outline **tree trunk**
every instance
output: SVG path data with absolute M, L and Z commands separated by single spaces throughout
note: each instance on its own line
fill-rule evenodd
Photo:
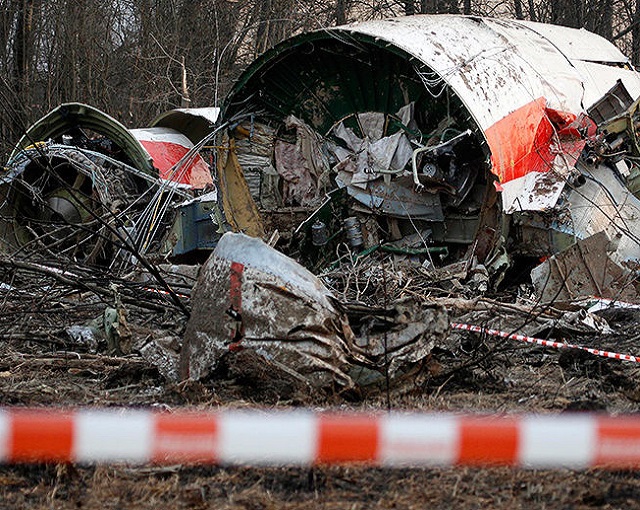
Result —
M 584 19 L 583 14 L 584 8 L 584 4 L 582 0 L 559 0 L 551 2 L 551 21 L 552 23 L 575 28 L 579 28 L 583 26 Z
M 34 0 L 22 0 L 17 14 L 15 34 L 12 43 L 14 59 L 13 64 L 13 84 L 16 96 L 20 107 L 14 109 L 17 114 L 11 117 L 13 132 L 21 133 L 27 127 L 27 110 L 32 102 L 29 97 L 30 91 L 30 84 L 31 62 L 33 51 L 33 22 Z
M 457 0 L 439 0 L 439 6 L 438 11 L 442 13 L 459 14 L 460 10 L 459 9 Z
M 415 10 L 415 4 L 413 0 L 406 0 L 402 3 L 404 3 L 404 11 L 405 15 L 409 16 L 410 15 L 414 15 L 416 11 Z
M 424 14 L 434 14 L 438 12 L 437 7 L 437 0 L 421 0 L 420 7 L 420 12 Z
M 612 0 L 601 0 L 599 3 L 599 12 L 597 17 L 599 21 L 596 26 L 597 27 L 596 32 L 608 40 L 611 40 L 613 36 L 613 4 Z
M 346 0 L 337 0 L 336 4 L 335 13 L 336 25 L 342 25 L 346 23 Z
M 532 21 L 537 21 L 537 17 L 536 13 L 534 0 L 528 0 L 529 14 L 529 19 Z
M 522 2 L 521 0 L 514 0 L 514 5 L 515 17 L 520 20 L 524 19 L 523 11 Z

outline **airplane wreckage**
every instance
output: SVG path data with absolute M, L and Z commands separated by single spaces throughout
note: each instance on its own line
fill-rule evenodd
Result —
M 403 255 L 429 268 L 462 262 L 483 266 L 496 286 L 514 258 L 538 259 L 531 277 L 541 302 L 592 296 L 637 301 L 636 279 L 640 254 L 640 111 L 640 78 L 624 55 L 605 39 L 586 31 L 523 21 L 442 15 L 425 15 L 358 23 L 294 36 L 266 52 L 243 73 L 220 109 L 182 109 L 161 114 L 147 129 L 130 129 L 90 106 L 73 103 L 60 106 L 32 126 L 18 144 L 0 180 L 2 250 L 20 254 L 36 250 L 112 267 L 125 267 L 144 256 L 196 261 L 216 247 L 203 269 L 192 300 L 193 314 L 187 329 L 181 362 L 182 376 L 203 377 L 223 352 L 245 344 L 267 352 L 275 339 L 284 339 L 269 355 L 285 367 L 313 358 L 321 376 L 352 385 L 352 375 L 341 368 L 350 359 L 374 368 L 382 356 L 380 337 L 363 346 L 315 274 L 339 261 L 345 252 L 361 257 L 377 252 Z M 404 326 L 411 334 L 397 335 L 393 360 L 418 360 L 429 351 L 425 342 L 417 349 L 415 338 L 445 333 L 447 323 L 433 310 L 419 309 Z

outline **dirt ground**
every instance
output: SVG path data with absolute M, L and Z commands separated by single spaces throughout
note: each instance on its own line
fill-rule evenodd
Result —
M 127 406 L 165 409 L 214 409 L 222 407 L 311 407 L 315 409 L 383 410 L 390 409 L 476 413 L 525 413 L 605 412 L 615 414 L 638 412 L 640 369 L 637 364 L 595 357 L 585 352 L 544 348 L 466 332 L 454 333 L 412 372 L 389 387 L 369 388 L 357 394 L 286 387 L 245 353 L 228 362 L 223 375 L 203 382 L 169 382 L 159 369 L 136 352 L 135 345 L 152 338 L 180 336 L 185 322 L 169 301 L 158 301 L 167 311 L 137 305 L 122 288 L 119 299 L 127 314 L 126 332 L 132 347 L 130 354 L 113 353 L 102 343 L 93 354 L 73 343 L 64 329 L 100 315 L 113 300 L 57 278 L 20 272 L 14 267 L 5 269 L 2 281 L 11 282 L 12 290 L 1 295 L 0 398 L 1 406 L 69 407 L 90 406 Z M 354 466 L 302 468 L 199 467 L 181 466 L 88 466 L 60 465 L 7 465 L 0 467 L 0 508 L 106 508 L 175 509 L 180 508 L 257 509 L 480 508 L 640 508 L 640 474 L 631 471 L 569 470 L 546 471 L 504 468 L 388 469 Z M 638 336 L 639 310 L 607 310 L 600 313 L 612 330 L 606 333 L 539 329 L 539 335 L 564 338 L 589 346 L 640 355 Z M 514 293 L 489 296 L 483 301 L 465 301 L 466 313 L 500 316 L 518 300 Z M 99 287 L 101 280 L 93 273 L 83 280 Z M 450 309 L 451 321 L 465 315 L 453 305 Z M 437 296 L 452 302 L 451 294 Z M 469 302 L 479 305 L 469 313 Z

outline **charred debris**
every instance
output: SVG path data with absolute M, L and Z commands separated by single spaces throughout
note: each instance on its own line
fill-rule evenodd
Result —
M 435 352 L 455 352 L 465 335 L 449 331 L 450 317 L 525 334 L 602 334 L 608 326 L 577 303 L 586 297 L 638 303 L 638 260 L 640 256 L 640 148 L 638 144 L 640 79 L 624 56 L 604 39 L 585 31 L 527 22 L 444 15 L 410 17 L 353 24 L 297 36 L 269 50 L 247 69 L 221 108 L 179 109 L 160 116 L 147 128 L 129 129 L 96 108 L 76 103 L 62 105 L 34 124 L 20 141 L 0 177 L 0 265 L 4 310 L 20 310 L 32 319 L 8 319 L 6 338 L 21 339 L 27 323 L 55 344 L 120 355 L 135 352 L 150 360 L 168 380 L 214 378 L 230 371 L 231 356 L 255 357 L 283 379 L 297 384 L 348 389 L 385 384 L 419 373 Z M 43 304 L 61 322 L 43 320 Z

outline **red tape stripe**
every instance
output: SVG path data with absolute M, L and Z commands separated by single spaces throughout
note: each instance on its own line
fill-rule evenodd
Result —
M 242 277 L 244 269 L 244 265 L 233 261 L 230 268 L 230 305 L 236 312 L 241 313 L 242 309 Z
M 13 462 L 36 462 L 40 461 L 53 462 L 61 462 L 69 460 L 72 456 L 73 434 L 73 415 L 65 413 L 52 413 L 41 410 L 13 410 L 10 416 L 10 421 L 8 447 L 8 459 Z

